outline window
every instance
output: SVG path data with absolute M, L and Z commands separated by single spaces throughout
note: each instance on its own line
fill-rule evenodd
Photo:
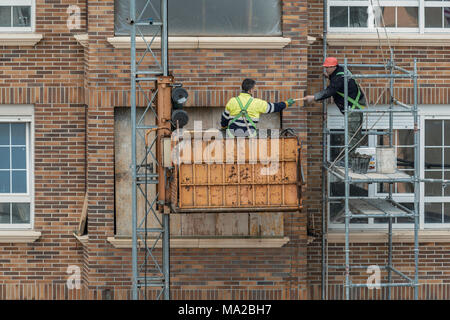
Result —
M 447 106 L 440 106 L 435 110 L 431 107 L 424 106 L 420 108 L 420 117 L 419 128 L 422 128 L 420 138 L 420 177 L 428 179 L 441 179 L 450 180 L 450 115 L 443 115 L 448 113 Z M 420 186 L 419 210 L 420 216 L 420 228 L 450 228 L 450 185 L 445 187 L 439 182 L 422 182 Z M 414 136 L 412 115 L 394 116 L 393 146 L 396 150 L 398 170 L 414 176 Z M 343 116 L 329 107 L 328 128 L 336 133 L 329 135 L 328 152 L 328 158 L 332 163 L 342 149 L 343 141 Z M 389 194 L 389 184 L 350 184 L 350 196 L 383 198 Z M 414 183 L 393 183 L 393 199 L 410 210 L 414 210 Z M 341 201 L 329 202 L 329 217 L 330 228 L 344 228 L 344 218 L 343 205 Z M 368 218 L 366 219 L 351 219 L 351 227 L 358 228 L 384 228 L 389 220 Z M 376 123 L 374 130 L 387 131 L 389 121 L 387 115 L 381 117 L 372 113 L 369 117 L 369 128 Z M 329 174 L 328 179 L 330 196 L 344 196 L 344 184 Z M 371 147 L 389 145 L 389 135 L 370 135 L 364 145 Z M 410 218 L 393 218 L 394 228 L 412 228 L 414 220 Z M 365 123 L 363 128 L 367 128 Z
M 245 35 L 258 36 L 276 36 L 281 35 L 281 0 L 190 0 L 188 6 L 186 0 L 173 0 L 168 3 L 168 24 L 169 35 L 174 36 L 212 36 L 216 35 L 221 36 L 241 36 Z M 129 16 L 129 0 L 115 0 L 115 35 L 129 35 L 129 27 L 126 21 Z M 159 21 L 160 1 L 152 1 L 145 10 L 143 17 L 147 18 L 152 17 Z M 136 0 L 137 17 L 145 7 L 147 0 Z M 142 28 L 143 33 L 147 35 L 153 35 L 157 29 L 149 27 Z
M 425 162 L 423 166 L 424 174 L 424 178 L 437 179 L 443 179 L 450 180 L 450 119 L 425 119 L 425 143 L 424 158 Z M 424 213 L 425 211 L 424 219 L 426 224 L 446 223 L 450 223 L 450 185 L 444 188 L 441 183 L 426 182 L 424 188 L 424 200 L 425 204 Z
M 385 25 L 388 31 L 401 32 L 450 32 L 450 1 L 410 0 L 387 1 L 383 0 L 346 0 L 342 1 L 334 0 L 330 0 L 328 11 L 329 12 L 328 25 L 330 31 L 345 32 L 376 32 L 377 27 L 383 28 Z
M 34 23 L 35 15 L 34 0 L 3 0 L 0 4 L 0 32 L 30 32 L 34 30 Z
M 6 116 L 0 115 L 0 122 L 0 163 L 0 228 L 30 228 L 32 224 L 32 218 L 33 204 L 32 199 L 33 189 L 32 185 L 31 134 L 31 116 Z M 1 112 L 6 107 L 1 107 Z

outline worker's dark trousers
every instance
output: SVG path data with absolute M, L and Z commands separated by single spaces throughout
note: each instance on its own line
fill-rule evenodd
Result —
M 349 154 L 354 154 L 356 150 L 361 143 L 360 141 L 362 137 L 362 131 L 363 113 L 355 112 L 350 112 L 348 118 L 348 126 L 349 150 Z

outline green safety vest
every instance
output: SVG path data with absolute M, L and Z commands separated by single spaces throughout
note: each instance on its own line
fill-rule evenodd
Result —
M 243 116 L 247 119 L 254 128 L 256 132 L 257 129 L 256 126 L 249 115 L 248 114 L 247 110 L 253 100 L 252 96 L 248 101 L 244 107 L 242 103 L 239 98 L 240 97 L 235 97 L 238 103 L 241 110 L 239 114 L 234 117 L 228 125 L 226 130 L 229 137 L 234 138 L 234 137 L 230 130 L 229 129 L 232 124 L 238 119 Z M 256 134 L 250 132 L 249 128 L 247 128 L 249 132 L 250 136 L 255 136 Z
M 350 97 L 347 97 L 349 102 L 352 103 L 352 109 L 355 109 L 355 105 L 356 106 L 360 109 L 364 109 L 365 106 L 360 105 L 359 103 L 359 99 L 361 95 L 361 92 L 358 83 L 357 84 L 355 80 L 356 85 L 358 90 L 356 98 L 354 99 Z M 341 97 L 345 98 L 345 94 L 337 91 L 337 92 Z M 339 72 L 335 75 L 344 75 L 344 72 Z

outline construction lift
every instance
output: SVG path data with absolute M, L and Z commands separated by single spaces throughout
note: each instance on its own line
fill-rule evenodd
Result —
M 166 300 L 170 300 L 169 261 L 169 210 L 166 199 L 166 190 L 167 170 L 163 165 L 163 138 L 171 135 L 171 93 L 173 82 L 173 77 L 169 75 L 168 64 L 168 35 L 167 0 L 161 0 L 158 12 L 153 5 L 154 0 L 147 0 L 143 10 L 137 13 L 136 6 L 136 0 L 130 0 L 130 17 L 128 21 L 130 26 L 131 48 L 131 101 L 132 159 L 131 165 L 132 175 L 132 300 L 147 298 L 148 289 L 158 288 L 157 300 L 162 297 Z M 136 116 L 137 99 L 138 95 L 143 96 L 146 104 L 144 113 L 138 120 Z M 137 35 L 142 40 L 146 47 L 141 57 L 137 61 L 136 52 L 136 39 Z M 146 146 L 143 158 L 137 160 L 137 145 L 139 139 Z M 143 29 L 152 25 L 155 31 L 150 39 L 145 38 Z M 149 113 L 156 117 L 156 123 L 151 125 L 145 124 L 145 116 Z M 161 241 L 162 253 L 161 259 L 155 255 L 157 243 Z M 148 228 L 148 222 L 151 215 L 158 223 L 157 227 Z M 145 204 L 142 208 L 138 208 L 137 195 L 143 196 Z M 157 190 L 155 194 L 149 195 L 148 187 L 157 185 Z M 159 36 L 160 44 L 159 49 L 152 49 L 152 45 Z M 139 260 L 139 248 L 144 251 L 143 260 Z M 143 217 L 138 222 L 138 210 L 143 211 Z M 152 13 L 151 18 L 143 15 L 149 9 Z M 150 139 L 151 132 L 157 133 Z M 160 51 L 158 60 L 156 50 Z M 152 164 L 156 162 L 156 169 Z M 150 90 L 151 95 L 147 94 Z

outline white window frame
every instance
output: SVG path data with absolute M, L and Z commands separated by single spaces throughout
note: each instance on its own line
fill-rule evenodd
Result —
M 30 223 L 26 224 L 0 224 L 0 230 L 29 230 L 34 228 L 34 203 L 35 199 L 34 190 L 34 117 L 33 106 L 25 105 L 0 105 L 0 122 L 4 122 L 9 123 L 14 122 L 27 123 L 26 130 L 26 136 L 27 150 L 26 154 L 27 160 L 27 193 L 17 194 L 10 193 L 8 194 L 0 194 L 0 202 L 23 202 L 30 203 Z
M 418 107 L 419 120 L 420 136 L 420 148 L 419 153 L 420 163 L 419 178 L 423 179 L 425 175 L 424 167 L 425 133 L 425 120 L 435 119 L 438 120 L 450 120 L 450 105 L 424 105 Z M 419 185 L 420 194 L 419 205 L 419 230 L 430 229 L 450 229 L 450 223 L 425 223 L 425 200 L 433 200 L 428 202 L 446 202 L 450 203 L 450 197 L 425 197 L 425 185 L 423 181 Z M 343 128 L 339 121 L 334 121 L 330 119 L 330 115 L 337 120 L 337 116 L 343 117 L 334 105 L 328 105 L 329 114 L 328 119 L 328 129 L 335 130 L 342 130 Z M 373 218 L 368 218 L 370 223 L 364 224 L 350 223 L 350 228 L 354 230 L 362 229 L 363 230 L 375 230 L 379 229 L 386 230 L 387 224 L 377 223 L 373 223 Z M 414 203 L 414 194 L 410 193 L 393 193 L 393 199 L 400 203 Z M 412 129 L 414 124 L 409 121 L 401 121 L 397 122 L 394 114 L 394 125 L 393 129 Z M 414 229 L 414 223 L 393 223 L 393 229 Z M 376 192 L 376 184 L 369 184 L 369 197 L 382 197 L 386 194 Z M 341 223 L 332 223 L 330 220 L 330 214 L 328 214 L 328 223 L 330 229 L 341 230 L 345 229 L 345 224 Z M 375 147 L 377 136 L 369 135 L 369 147 Z M 327 152 L 328 160 L 330 155 L 330 135 L 328 135 Z M 327 183 L 328 193 L 330 190 L 330 173 L 328 173 Z M 328 202 L 327 207 L 328 213 L 330 212 L 330 206 Z
M 418 28 L 397 28 L 387 27 L 386 30 L 391 33 L 396 33 L 400 34 L 405 33 L 421 33 L 419 34 L 428 33 L 450 33 L 450 28 L 425 28 L 425 7 L 450 7 L 450 1 L 436 1 L 414 0 L 372 0 L 373 5 L 397 7 L 418 7 L 418 16 L 419 14 Z M 330 33 L 376 33 L 378 28 L 378 32 L 384 32 L 384 28 L 382 26 L 371 30 L 368 28 L 334 27 L 330 27 L 330 7 L 335 6 L 360 7 L 369 5 L 371 0 L 361 0 L 357 1 L 353 0 L 329 0 L 327 4 L 327 27 Z
M 421 198 L 420 203 L 420 211 L 424 213 L 421 216 L 421 225 L 423 225 L 428 229 L 433 229 L 450 228 L 450 223 L 425 223 L 425 203 L 435 203 L 450 202 L 450 196 L 440 196 L 442 197 L 434 196 L 425 196 L 425 183 L 421 183 L 421 189 L 420 194 Z M 450 120 L 450 111 L 448 111 L 447 114 L 442 115 L 433 113 L 424 115 L 420 119 L 420 127 L 425 129 L 425 120 Z M 420 168 L 421 178 L 425 178 L 424 162 L 425 164 L 425 154 L 424 150 L 421 150 L 420 159 Z M 420 134 L 421 136 L 421 141 L 423 141 L 423 148 L 425 148 L 425 130 L 421 130 Z
M 2 6 L 31 6 L 31 18 L 30 27 L 0 27 L 0 32 L 34 32 L 35 30 L 36 12 L 35 4 L 35 0 L 2 0 L 1 5 Z

